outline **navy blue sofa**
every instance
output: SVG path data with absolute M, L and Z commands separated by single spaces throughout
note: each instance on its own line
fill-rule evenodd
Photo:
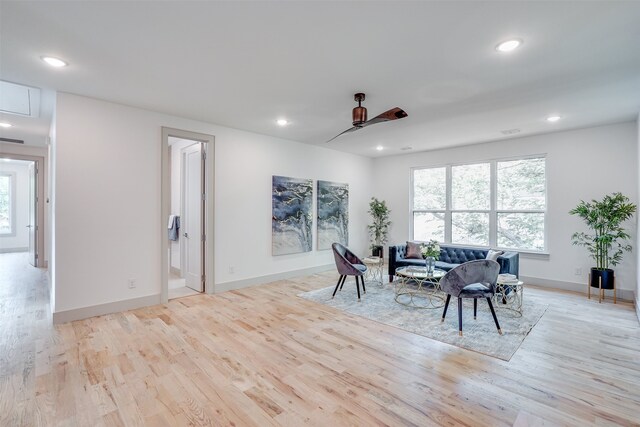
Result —
M 484 249 L 447 246 L 441 245 L 440 258 L 436 262 L 435 268 L 447 271 L 464 262 L 481 259 L 485 259 L 488 251 Z M 389 246 L 388 274 L 390 283 L 394 278 L 396 269 L 400 267 L 409 266 L 425 266 L 425 259 L 409 259 L 405 258 L 406 250 L 406 244 L 404 245 Z M 519 276 L 519 252 L 506 252 L 498 257 L 497 261 L 500 265 L 500 274 L 507 273 Z

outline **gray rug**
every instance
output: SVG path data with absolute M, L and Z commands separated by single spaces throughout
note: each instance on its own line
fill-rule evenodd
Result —
M 298 295 L 305 299 L 330 306 L 340 310 L 436 340 L 504 360 L 508 362 L 529 333 L 545 312 L 548 306 L 527 300 L 525 291 L 522 317 L 513 317 L 511 312 L 499 308 L 496 312 L 504 335 L 498 334 L 489 309 L 485 300 L 479 300 L 477 320 L 473 319 L 473 300 L 465 300 L 463 308 L 463 336 L 459 337 L 456 298 L 451 299 L 445 322 L 441 322 L 443 308 L 425 309 L 408 307 L 395 301 L 394 283 L 381 286 L 367 285 L 367 293 L 362 295 L 362 300 L 358 303 L 354 281 L 347 281 L 342 291 L 338 291 L 335 298 L 331 299 L 334 286 L 303 293 Z

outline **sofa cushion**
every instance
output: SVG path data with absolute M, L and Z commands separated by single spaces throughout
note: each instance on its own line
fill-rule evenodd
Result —
M 479 283 L 474 283 L 468 285 L 464 287 L 460 293 L 460 296 L 471 297 L 492 297 L 493 293 L 491 292 L 490 288 L 487 284 Z
M 411 242 L 407 241 L 407 248 L 405 256 L 406 259 L 423 259 L 422 252 L 422 244 L 417 242 Z
M 436 261 L 435 266 L 438 269 L 445 270 L 443 271 L 448 271 L 455 267 L 459 265 L 459 264 L 448 263 L 440 261 Z

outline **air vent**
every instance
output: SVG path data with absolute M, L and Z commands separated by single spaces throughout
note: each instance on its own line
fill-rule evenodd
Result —
M 500 132 L 505 135 L 511 135 L 516 134 L 521 132 L 521 130 L 516 128 L 512 129 L 504 130 L 500 131 Z
M 4 81 L 0 81 L 0 112 L 4 113 L 17 115 L 27 117 L 39 118 L 40 96 L 40 89 L 17 84 Z
M 24 141 L 22 140 L 8 138 L 0 137 L 0 142 L 4 142 L 20 144 L 24 144 Z

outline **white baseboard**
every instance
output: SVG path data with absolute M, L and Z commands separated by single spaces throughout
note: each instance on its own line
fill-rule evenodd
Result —
M 0 253 L 12 253 L 23 252 L 27 252 L 29 251 L 29 247 L 21 247 L 17 248 L 0 248 Z
M 113 313 L 131 310 L 148 306 L 157 305 L 161 303 L 161 294 L 155 294 L 131 299 L 118 301 L 70 310 L 53 313 L 53 324 L 63 323 Z
M 296 270 L 273 274 L 235 281 L 220 283 L 216 283 L 215 286 L 214 293 L 218 293 L 227 291 L 240 289 L 253 286 L 280 280 L 285 280 L 293 277 L 309 275 L 330 270 L 331 269 L 336 269 L 335 264 L 329 264 L 325 265 Z
M 535 285 L 549 288 L 567 290 L 587 294 L 587 284 L 585 283 L 567 282 L 527 276 L 520 276 L 520 280 L 527 284 Z M 617 289 L 617 298 L 621 300 L 630 301 L 634 301 L 634 294 L 632 290 L 622 289 Z M 605 290 L 605 294 L 608 296 L 612 296 L 612 290 Z M 592 290 L 592 296 L 594 293 Z M 597 290 L 596 292 L 596 298 L 597 296 Z

